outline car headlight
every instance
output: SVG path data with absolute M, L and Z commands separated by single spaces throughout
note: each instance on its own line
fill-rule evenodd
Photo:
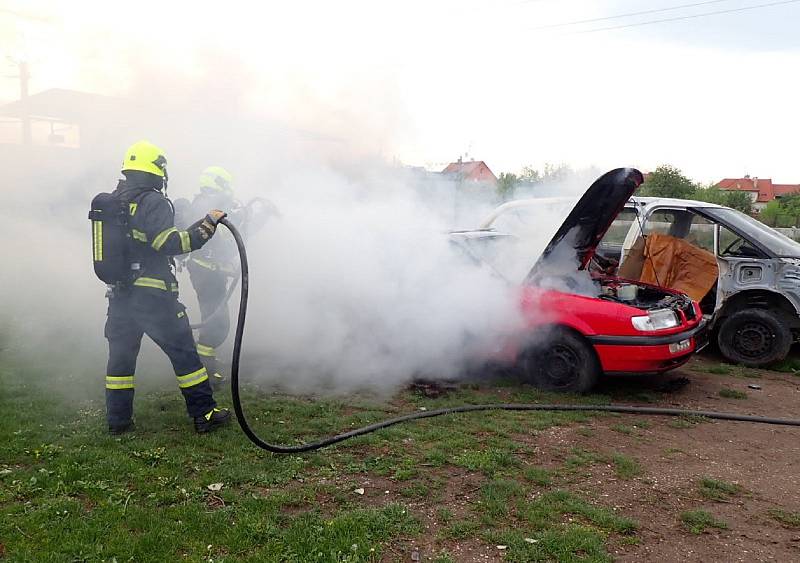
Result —
M 632 317 L 631 321 L 634 328 L 640 331 L 653 331 L 667 329 L 677 327 L 680 323 L 679 319 L 674 311 L 670 309 L 660 309 L 651 311 L 645 316 Z

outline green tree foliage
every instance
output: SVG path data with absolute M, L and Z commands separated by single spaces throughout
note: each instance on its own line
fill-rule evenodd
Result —
M 697 187 L 694 182 L 683 174 L 679 169 L 670 165 L 659 165 L 648 177 L 639 190 L 639 195 L 646 196 L 662 197 L 686 199 L 690 199 Z
M 564 163 L 560 164 L 546 163 L 541 171 L 531 166 L 527 166 L 523 167 L 519 175 L 519 179 L 524 182 L 531 184 L 548 183 L 563 181 L 569 178 L 574 172 L 570 166 Z
M 772 226 L 778 226 L 778 218 L 781 213 L 781 208 L 778 200 L 774 200 L 767 203 L 765 207 L 760 214 L 760 219 L 766 224 Z
M 533 166 L 524 166 L 518 174 L 512 173 L 501 173 L 498 179 L 497 191 L 499 196 L 502 200 L 507 200 L 512 198 L 517 187 L 524 186 L 533 186 L 541 184 L 555 183 L 568 180 L 574 173 L 571 167 L 566 164 L 557 164 L 546 163 L 541 171 Z
M 726 205 L 728 192 L 722 190 L 715 186 L 710 186 L 704 187 L 698 185 L 692 195 L 692 199 L 700 201 L 722 205 Z
M 519 182 L 519 177 L 513 173 L 504 173 L 506 172 L 500 174 L 497 185 L 497 190 L 499 197 L 503 202 L 512 198 L 516 187 Z
M 723 205 L 736 209 L 745 213 L 752 213 L 752 200 L 748 192 L 738 191 L 728 191 L 725 195 L 725 199 Z
M 522 181 L 534 184 L 542 182 L 542 177 L 538 169 L 531 166 L 524 166 L 521 171 L 518 178 Z
M 698 185 L 691 196 L 691 199 L 730 207 L 746 213 L 752 213 L 752 201 L 749 192 L 722 190 L 715 186 L 710 186 L 704 187 Z
M 769 202 L 759 217 L 765 224 L 775 227 L 791 227 L 800 225 L 800 194 L 790 194 L 779 199 Z

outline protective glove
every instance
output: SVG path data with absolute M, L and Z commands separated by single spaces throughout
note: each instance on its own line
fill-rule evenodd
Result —
M 216 209 L 212 209 L 214 210 L 210 210 L 206 216 L 206 219 L 213 223 L 214 226 L 216 227 L 220 220 L 226 217 L 228 215 L 223 211 Z
M 204 235 L 203 238 L 211 238 L 215 232 L 217 226 L 220 220 L 226 217 L 226 213 L 220 210 L 215 209 L 210 211 L 201 222 L 199 226 Z

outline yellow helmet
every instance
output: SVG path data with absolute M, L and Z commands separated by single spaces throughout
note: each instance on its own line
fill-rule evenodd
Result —
M 232 188 L 233 179 L 232 175 L 225 169 L 219 166 L 210 166 L 203 170 L 199 178 L 200 188 L 206 190 L 212 190 L 224 193 L 229 196 L 233 196 L 233 186 Z
M 130 146 L 126 151 L 122 167 L 122 171 L 140 171 L 150 173 L 165 178 L 167 161 L 163 151 L 158 147 L 147 141 L 140 141 Z

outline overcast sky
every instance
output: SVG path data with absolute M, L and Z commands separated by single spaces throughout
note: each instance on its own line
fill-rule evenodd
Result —
M 799 108 L 800 91 L 800 2 L 787 2 L 755 9 L 599 31 L 594 30 L 774 3 L 769 0 L 577 0 L 305 1 L 252 3 L 235 1 L 185 4 L 140 0 L 136 2 L 5 0 L 0 4 L 0 103 L 16 99 L 18 86 L 9 57 L 30 59 L 33 93 L 58 86 L 111 95 L 163 97 L 168 104 L 198 98 L 228 105 L 225 110 L 256 112 L 298 127 L 333 134 L 406 163 L 439 167 L 465 153 L 486 161 L 496 173 L 551 161 L 608 168 L 630 164 L 646 170 L 668 162 L 703 182 L 747 174 L 800 183 Z M 652 13 L 553 27 L 560 24 L 644 11 Z M 689 4 L 697 6 L 654 11 Z

